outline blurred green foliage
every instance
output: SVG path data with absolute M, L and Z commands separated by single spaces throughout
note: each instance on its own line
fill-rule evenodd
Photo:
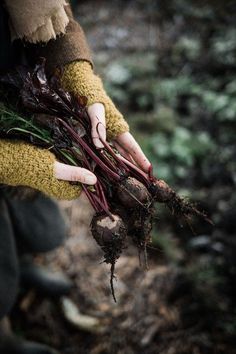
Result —
M 185 272 L 199 294 L 212 317 L 215 325 L 226 335 L 236 335 L 235 315 L 232 306 L 236 293 L 234 284 L 236 273 L 236 264 L 235 259 L 236 243 L 231 235 L 235 235 L 236 227 L 235 219 L 236 207 L 233 189 L 236 183 L 236 48 L 235 11 L 232 10 L 233 2 L 197 2 L 184 0 L 168 1 L 159 1 L 152 5 L 156 10 L 156 21 L 159 25 L 159 36 L 156 50 L 126 53 L 114 60 L 104 62 L 104 57 L 96 57 L 105 78 L 105 85 L 109 93 L 128 120 L 132 131 L 153 164 L 155 176 L 162 178 L 184 195 L 201 202 L 209 213 L 215 224 L 214 228 L 208 227 L 201 222 L 194 229 L 203 234 L 202 239 L 195 241 L 195 234 L 188 228 L 179 229 L 187 220 L 178 220 L 178 225 L 174 224 L 165 208 L 158 208 L 157 226 L 153 233 L 153 244 L 160 252 L 160 257 L 177 266 L 183 266 Z
M 196 160 L 201 160 L 207 154 L 215 151 L 215 146 L 207 132 L 201 132 L 193 133 L 189 130 L 183 127 L 178 126 L 169 137 L 167 134 L 161 133 L 153 136 L 147 140 L 142 145 L 154 164 L 154 170 L 155 174 L 173 184 L 179 179 L 183 179 L 187 177 L 189 173 L 189 169 L 194 166 Z
M 175 185 L 185 186 L 186 178 L 190 178 L 196 175 L 196 168 L 208 182 L 211 172 L 212 164 L 215 164 L 214 170 L 220 171 L 222 167 L 233 181 L 235 177 L 234 171 L 235 166 L 233 162 L 229 165 L 229 160 L 235 155 L 234 138 L 236 123 L 236 90 L 235 67 L 235 29 L 226 23 L 219 25 L 214 9 L 209 5 L 199 10 L 194 6 L 185 4 L 183 8 L 187 16 L 181 15 L 184 25 L 175 41 L 170 40 L 161 51 L 146 53 L 145 58 L 141 52 L 125 54 L 120 58 L 108 64 L 108 69 L 104 73 L 106 80 L 106 87 L 111 96 L 126 115 L 134 134 L 143 147 L 145 152 L 153 163 L 155 173 L 160 177 Z M 190 14 L 195 24 L 190 32 L 188 26 L 188 18 Z M 170 27 L 175 25 L 167 18 Z M 211 18 L 211 23 L 206 23 L 206 18 Z M 180 0 L 176 9 L 182 5 Z M 163 34 L 168 38 L 168 33 Z M 192 185 L 195 181 L 187 185 Z

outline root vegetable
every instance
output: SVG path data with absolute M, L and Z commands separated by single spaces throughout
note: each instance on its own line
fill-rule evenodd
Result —
M 134 209 L 132 213 L 129 218 L 128 225 L 128 232 L 137 248 L 138 248 L 139 253 L 139 257 L 141 260 L 140 256 L 142 252 L 144 255 L 146 269 L 148 268 L 147 255 L 147 246 L 150 244 L 151 240 L 152 221 L 153 215 L 152 210 L 152 205 L 145 209 L 139 208 Z
M 153 179 L 150 189 L 150 192 L 153 196 L 156 201 L 161 203 L 165 203 L 174 215 L 181 217 L 185 217 L 187 219 L 192 216 L 199 216 L 207 222 L 212 224 L 212 221 L 208 218 L 206 214 L 197 209 L 197 207 L 187 200 L 181 197 L 172 189 L 169 186 L 165 181 L 157 179 Z
M 117 191 L 117 196 L 121 203 L 125 206 L 129 208 L 133 208 L 141 206 L 143 206 L 148 203 L 150 203 L 151 197 L 147 189 L 141 182 L 136 179 L 132 177 L 128 177 L 123 181 L 119 184 Z
M 115 264 L 117 260 L 120 256 L 125 246 L 125 241 L 127 234 L 127 230 L 123 221 L 118 215 L 112 215 L 113 220 L 109 216 L 102 214 L 103 215 L 96 214 L 93 218 L 91 224 L 91 231 L 94 238 L 99 245 L 102 249 L 104 253 L 104 262 L 111 264 L 111 275 L 110 282 L 112 294 L 115 301 L 116 301 L 113 284 L 114 272 L 115 268 Z
M 134 211 L 130 216 L 128 223 L 129 229 L 129 233 L 131 236 L 134 242 L 138 247 L 141 251 L 150 240 L 150 233 L 152 229 L 152 211 L 149 209 L 140 209 L 142 208 L 134 210 Z
M 171 189 L 165 181 L 159 179 L 155 179 L 152 184 L 151 187 L 151 192 L 157 202 L 164 203 L 169 201 L 173 198 L 176 193 Z

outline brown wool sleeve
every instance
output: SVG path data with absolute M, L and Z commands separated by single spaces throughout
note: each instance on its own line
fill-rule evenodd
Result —
M 37 61 L 39 57 L 46 57 L 46 68 L 49 73 L 52 73 L 57 66 L 61 67 L 68 63 L 78 60 L 83 60 L 89 62 L 93 66 L 92 62 L 91 53 L 84 34 L 83 30 L 77 21 L 74 20 L 72 12 L 70 6 L 66 6 L 65 9 L 67 14 L 69 18 L 69 24 L 67 25 L 65 34 L 59 36 L 55 39 L 51 39 L 48 43 L 29 44 L 29 42 L 26 46 L 27 55 L 32 65 Z

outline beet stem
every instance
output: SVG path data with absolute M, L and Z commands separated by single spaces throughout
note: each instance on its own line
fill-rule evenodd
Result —
M 100 212 L 101 211 L 99 207 L 97 205 L 96 200 L 95 202 L 91 194 L 88 190 L 86 186 L 82 184 L 82 187 L 86 195 L 92 206 L 96 212 Z
M 105 154 L 105 150 L 101 150 L 100 153 L 101 156 L 102 154 L 102 158 L 105 163 L 112 169 L 114 170 L 114 172 L 118 173 L 120 175 L 121 173 L 121 171 L 119 171 L 119 167 L 116 166 L 112 164 L 111 160 L 109 160 L 109 159 Z M 127 171 L 126 174 L 127 176 Z M 118 168 L 118 172 L 117 171 Z
M 105 208 L 102 209 L 105 211 L 108 209 L 109 209 L 106 198 L 104 193 L 103 188 L 99 180 L 97 180 L 97 182 L 95 186 L 96 191 L 98 192 L 100 198 L 101 198 L 103 205 L 104 203 Z M 86 168 L 93 172 L 91 168 L 91 166 L 86 156 L 83 154 L 84 161 L 83 161 Z M 89 197 L 90 195 L 89 200 L 93 199 L 95 205 L 98 202 L 94 200 L 94 193 L 90 193 L 88 190 Z M 78 154 L 74 149 L 70 149 L 74 155 L 78 158 Z
M 104 146 L 108 151 L 110 154 L 120 166 L 122 166 L 127 172 L 127 166 L 125 164 L 113 150 L 109 144 L 105 141 L 104 141 L 99 134 L 98 129 L 97 130 L 99 137 L 100 140 Z
M 80 138 L 72 128 L 65 122 L 62 119 L 58 118 L 58 119 L 65 128 L 69 131 L 72 136 L 84 149 L 90 156 L 100 167 L 101 168 L 106 171 L 108 175 L 112 176 L 115 180 L 120 181 L 120 176 L 116 173 L 114 172 L 108 167 L 103 162 L 93 151 L 82 138 Z
M 150 181 L 149 181 L 147 176 L 144 172 L 131 162 L 121 155 L 119 157 L 124 163 L 128 165 L 131 170 L 130 169 L 130 173 L 133 173 L 135 178 L 139 180 L 139 181 L 141 180 L 148 189 L 150 186 Z
M 98 179 L 97 182 L 97 186 L 100 191 L 101 198 L 106 208 L 109 209 L 108 203 L 106 199 L 102 184 L 101 183 Z
M 115 220 L 112 214 L 109 210 L 98 197 L 98 196 L 94 194 L 93 196 L 97 203 L 101 206 L 105 213 L 109 216 L 112 221 L 114 221 Z

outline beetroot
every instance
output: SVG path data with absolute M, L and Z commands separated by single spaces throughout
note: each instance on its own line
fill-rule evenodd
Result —
M 93 218 L 91 224 L 91 231 L 94 238 L 103 251 L 104 253 L 104 262 L 111 264 L 111 274 L 110 283 L 113 297 L 116 302 L 114 291 L 113 283 L 115 264 L 117 260 L 120 256 L 125 245 L 125 241 L 127 234 L 127 230 L 124 223 L 122 219 L 117 215 L 108 216 L 103 214 L 96 214 Z
M 170 201 L 175 194 L 175 193 L 168 185 L 165 181 L 158 179 L 154 179 L 151 187 L 152 191 L 152 194 L 157 202 L 164 203 Z
M 151 199 L 151 195 L 149 193 L 147 189 L 141 182 L 136 179 L 132 177 L 128 177 L 118 185 L 117 192 L 117 196 L 122 205 L 129 208 L 133 208 L 145 205 L 145 204 L 150 203 Z
M 74 96 L 60 87 L 60 78 L 55 76 L 49 80 L 45 73 L 44 60 L 37 65 L 33 71 L 18 69 L 16 74 L 8 74 L 0 80 L 5 83 L 14 85 L 19 91 L 24 111 L 24 118 L 18 116 L 16 112 L 8 114 L 5 110 L 1 115 L 0 130 L 1 138 L 23 139 L 33 144 L 52 149 L 59 161 L 88 169 L 97 176 L 97 184 L 91 188 L 87 185 L 81 186 L 96 213 L 91 223 L 91 229 L 94 238 L 104 252 L 104 262 L 111 264 L 111 287 L 113 296 L 115 300 L 113 285 L 114 271 L 115 264 L 124 249 L 127 234 L 131 236 L 139 251 L 146 253 L 146 248 L 150 241 L 150 234 L 152 227 L 154 202 L 164 203 L 175 216 L 188 218 L 195 214 L 210 222 L 206 215 L 198 210 L 194 205 L 182 198 L 163 181 L 153 177 L 151 164 L 147 174 L 136 165 L 124 157 L 119 155 L 112 145 L 100 138 L 104 148 L 99 150 L 94 146 L 91 134 L 91 124 L 86 108 L 87 98 Z
M 200 217 L 212 225 L 212 222 L 207 216 L 204 212 L 199 211 L 195 205 L 181 197 L 172 189 L 169 186 L 165 181 L 159 179 L 153 178 L 152 183 L 150 187 L 150 191 L 153 196 L 154 200 L 160 203 L 165 203 L 174 215 L 178 217 L 183 217 L 188 218 L 195 215 Z

